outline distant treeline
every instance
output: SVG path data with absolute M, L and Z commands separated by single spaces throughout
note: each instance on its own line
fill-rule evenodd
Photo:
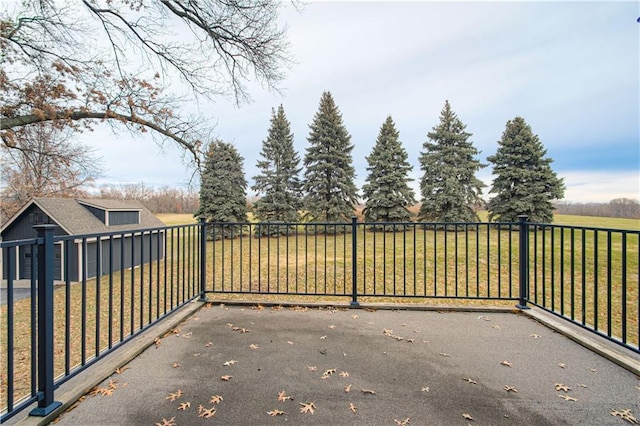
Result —
M 191 188 L 182 189 L 167 187 L 154 188 L 141 183 L 137 184 L 108 185 L 100 187 L 99 193 L 93 193 L 92 197 L 101 198 L 138 200 L 150 210 L 155 213 L 165 213 L 192 214 L 197 211 L 199 204 L 199 193 L 197 189 Z M 558 202 L 554 203 L 555 213 L 572 215 L 621 218 L 640 219 L 640 201 L 627 198 L 618 198 L 606 203 L 580 203 Z M 252 197 L 246 201 L 250 212 L 257 198 Z M 417 213 L 418 205 L 411 209 L 413 213 Z M 361 216 L 360 208 L 356 215 Z
M 610 201 L 609 203 L 576 203 L 558 202 L 554 204 L 555 212 L 559 214 L 586 216 L 609 217 L 618 218 L 640 219 L 640 201 L 627 198 L 619 198 Z
M 137 200 L 154 213 L 167 213 L 192 214 L 198 209 L 199 201 L 199 195 L 198 191 L 192 188 L 181 189 L 164 186 L 159 188 L 155 188 L 143 185 L 145 183 L 133 184 L 107 185 L 99 188 L 99 193 L 93 194 L 92 197 L 96 198 Z

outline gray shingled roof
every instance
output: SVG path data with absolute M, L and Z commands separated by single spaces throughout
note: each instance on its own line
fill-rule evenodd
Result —
M 130 200 L 107 200 L 101 199 L 79 200 L 67 198 L 34 198 L 33 202 L 38 206 L 53 220 L 70 235 L 74 235 L 140 229 L 156 228 L 166 226 L 159 219 L 139 202 Z M 78 202 L 82 202 L 108 210 L 140 210 L 140 223 L 127 225 L 107 226 L 96 217 L 86 208 Z

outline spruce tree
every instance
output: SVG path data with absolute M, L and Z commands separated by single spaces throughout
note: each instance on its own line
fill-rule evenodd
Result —
M 321 222 L 347 222 L 354 213 L 357 200 L 357 190 L 354 183 L 355 175 L 351 154 L 353 147 L 350 141 L 350 137 L 343 123 L 341 115 L 330 92 L 323 92 L 320 102 L 319 108 L 314 117 L 308 139 L 310 145 L 307 149 L 304 161 L 306 169 L 303 189 L 306 194 L 304 200 L 305 216 L 312 221 Z
M 552 159 L 545 157 L 546 152 L 537 135 L 533 134 L 531 127 L 520 116 L 508 121 L 499 144 L 496 154 L 487 158 L 493 165 L 493 172 L 494 178 L 490 192 L 496 194 L 488 203 L 489 221 L 516 222 L 518 215 L 527 215 L 530 222 L 550 223 L 553 219 L 553 208 L 551 200 L 564 198 L 564 183 L 551 168 Z
M 206 152 L 201 180 L 200 195 L 200 206 L 195 215 L 199 217 L 204 216 L 207 222 L 226 222 L 235 223 L 247 221 L 247 207 L 246 190 L 247 184 L 243 169 L 243 159 L 233 145 L 218 140 L 210 143 Z M 214 239 L 225 238 L 239 236 L 242 232 L 242 226 L 222 225 L 211 228 L 209 235 Z
M 469 138 L 473 135 L 465 131 L 466 127 L 453 111 L 447 100 L 440 114 L 440 123 L 427 135 L 428 139 L 423 145 L 425 152 L 421 152 L 419 160 L 423 174 L 420 185 L 422 200 L 419 216 L 421 220 L 437 222 L 475 222 L 479 220 L 474 208 L 477 203 L 481 201 L 481 189 L 485 186 L 474 174 L 484 166 L 475 158 L 479 153 Z
M 363 188 L 363 196 L 366 202 L 364 217 L 366 222 L 405 222 L 410 220 L 411 215 L 407 208 L 415 203 L 413 191 L 408 184 L 412 179 L 407 176 L 412 169 L 408 161 L 408 156 L 399 139 L 399 135 L 392 118 L 388 116 L 380 129 L 376 142 L 370 154 L 366 159 L 368 163 L 367 169 L 369 173 Z M 392 230 L 392 227 L 380 225 L 372 227 L 378 229 Z
M 277 111 L 272 110 L 271 123 L 267 138 L 263 142 L 261 154 L 262 159 L 257 162 L 257 167 L 261 173 L 254 177 L 255 184 L 251 188 L 264 195 L 254 204 L 254 212 L 257 219 L 264 222 L 274 223 L 281 222 L 297 222 L 299 218 L 299 212 L 302 207 L 302 186 L 299 176 L 301 170 L 299 157 L 293 146 L 293 135 L 290 130 L 290 124 L 285 115 L 284 109 L 281 104 Z M 255 231 L 260 235 L 273 235 L 286 234 L 295 229 L 295 226 L 258 226 Z

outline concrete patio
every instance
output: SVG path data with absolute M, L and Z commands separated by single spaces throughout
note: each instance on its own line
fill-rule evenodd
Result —
M 640 417 L 640 381 L 636 375 L 527 316 L 503 310 L 462 312 L 456 311 L 278 307 L 207 305 L 171 329 L 153 344 L 97 386 L 94 391 L 54 421 L 60 425 L 150 425 L 253 424 L 462 425 L 469 424 L 504 425 L 621 425 Z M 640 364 L 635 354 L 625 354 L 633 369 Z M 99 375 L 99 366 L 82 374 Z M 29 418 L 21 423 L 34 425 L 39 419 Z M 153 343 L 152 333 L 145 338 Z

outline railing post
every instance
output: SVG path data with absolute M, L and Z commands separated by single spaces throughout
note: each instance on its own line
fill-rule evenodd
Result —
M 527 215 L 518 215 L 519 223 L 519 303 L 515 306 L 520 309 L 530 309 L 527 305 L 529 272 L 529 258 L 528 254 L 529 248 L 529 228 L 527 220 Z
M 359 307 L 359 304 L 357 300 L 357 217 L 352 215 L 352 221 L 351 225 L 352 231 L 352 299 L 350 303 L 351 307 Z
M 34 228 L 38 234 L 38 260 L 37 303 L 37 337 L 38 393 L 38 406 L 28 413 L 32 416 L 44 417 L 63 404 L 54 400 L 54 286 L 54 250 L 53 233 L 57 226 L 53 224 L 34 225 Z
M 206 301 L 205 291 L 206 289 L 206 262 L 207 258 L 206 251 L 206 216 L 200 216 L 199 219 L 200 243 L 200 301 Z

